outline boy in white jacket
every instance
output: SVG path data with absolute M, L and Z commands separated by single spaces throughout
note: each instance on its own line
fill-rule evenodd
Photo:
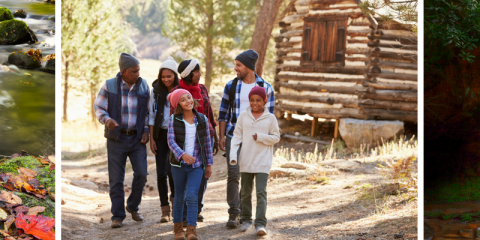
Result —
M 273 151 L 273 145 L 280 141 L 280 134 L 278 124 L 275 116 L 265 107 L 266 101 L 266 93 L 265 88 L 256 86 L 249 93 L 250 106 L 243 112 L 239 115 L 231 144 L 232 149 L 230 152 L 230 164 L 234 165 L 238 163 L 240 167 L 241 179 L 241 197 L 242 209 L 241 218 L 243 222 L 241 229 L 242 232 L 246 231 L 252 224 L 252 206 L 251 197 L 253 189 L 253 182 L 255 178 L 257 200 L 255 226 L 257 231 L 257 235 L 267 235 L 265 227 L 267 223 L 266 215 L 267 201 L 267 195 L 266 188 L 270 170 L 272 165 Z M 237 152 L 242 144 L 239 156 L 237 158 Z

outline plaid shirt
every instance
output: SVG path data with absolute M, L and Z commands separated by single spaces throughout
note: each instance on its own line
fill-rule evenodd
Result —
M 121 126 L 123 129 L 134 130 L 136 129 L 137 110 L 137 91 L 133 90 L 134 84 L 130 89 L 126 82 L 122 78 L 122 95 L 121 118 L 122 121 Z M 94 107 L 97 118 L 101 124 L 105 124 L 110 118 L 108 114 L 108 90 L 106 82 L 100 90 L 98 95 L 94 103 Z M 148 114 L 148 108 L 147 113 L 145 117 L 145 131 L 149 133 Z
M 237 120 L 240 113 L 240 96 L 241 88 L 243 81 L 238 77 L 238 82 L 236 87 L 235 102 L 235 108 L 232 109 L 234 114 L 229 111 L 230 107 L 229 92 L 231 86 L 234 80 L 229 81 L 225 86 L 220 108 L 218 121 L 223 121 L 227 122 L 226 131 L 226 135 L 233 138 L 234 129 L 236 124 L 231 121 L 232 119 Z M 275 104 L 274 91 L 270 84 L 265 81 L 261 78 L 255 73 L 256 81 L 256 86 L 260 82 L 264 81 L 264 86 L 266 89 L 267 97 L 267 101 L 266 105 L 271 113 L 273 114 Z
M 214 118 L 213 112 L 209 98 L 208 92 L 206 88 L 203 84 L 199 84 L 200 89 L 201 91 L 201 95 L 203 99 L 203 105 L 204 113 L 201 113 L 208 117 L 208 122 L 212 124 L 214 128 L 210 128 L 210 134 L 213 139 L 215 134 L 213 130 L 217 125 Z M 183 89 L 178 85 L 177 85 L 169 92 L 172 92 L 178 89 Z M 170 105 L 170 113 L 174 113 L 174 106 Z
M 168 145 L 177 160 L 179 160 L 186 153 L 176 142 L 173 121 L 174 123 L 174 116 L 173 113 L 169 122 L 168 133 Z M 213 152 L 212 148 L 210 135 L 205 134 L 204 144 L 204 148 L 206 159 L 207 165 L 213 165 Z M 196 137 L 193 156 L 195 158 L 195 162 L 192 165 L 193 168 L 201 167 L 202 163 L 202 157 L 200 151 L 199 145 Z M 210 129 L 212 129 L 211 124 L 208 123 L 208 119 L 205 117 L 206 122 Z M 194 116 L 194 122 L 197 127 L 197 120 Z M 187 164 L 182 160 L 181 162 L 184 164 Z M 186 120 L 181 120 L 184 121 Z

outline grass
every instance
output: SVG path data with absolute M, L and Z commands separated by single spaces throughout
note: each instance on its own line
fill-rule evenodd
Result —
M 450 203 L 455 202 L 472 201 L 476 201 L 480 200 L 480 177 L 471 177 L 471 178 L 449 183 L 441 183 L 436 187 L 430 188 L 425 190 L 425 198 L 427 202 L 443 202 Z

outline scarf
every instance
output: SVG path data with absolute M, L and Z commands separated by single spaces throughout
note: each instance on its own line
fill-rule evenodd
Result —
M 179 84 L 180 88 L 184 89 L 188 91 L 192 94 L 192 97 L 197 100 L 198 100 L 199 104 L 199 106 L 195 109 L 200 113 L 205 114 L 203 106 L 204 100 L 201 95 L 201 91 L 198 83 L 190 85 L 187 85 L 182 78 L 181 80 L 180 78 Z

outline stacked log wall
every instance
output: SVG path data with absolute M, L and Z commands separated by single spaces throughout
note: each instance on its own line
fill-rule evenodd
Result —
M 386 26 L 388 25 L 379 25 L 376 30 L 372 30 L 368 37 L 369 40 L 368 45 L 371 49 L 367 57 L 365 73 L 365 80 L 362 85 L 370 89 L 368 92 L 360 93 L 358 95 L 359 106 L 363 109 L 368 119 L 380 119 L 399 120 L 411 122 L 417 122 L 418 103 L 417 96 L 418 89 L 417 76 L 417 35 L 404 26 L 400 25 Z
M 315 117 L 331 119 L 348 118 L 367 118 L 358 102 L 358 92 L 364 92 L 369 89 L 363 86 L 365 70 L 365 62 L 370 49 L 367 45 L 369 41 L 368 36 L 371 32 L 369 27 L 371 23 L 363 14 L 354 0 L 297 0 L 280 22 L 280 34 L 275 38 L 277 51 L 277 70 L 275 80 L 275 85 L 277 104 L 277 109 L 291 113 L 306 114 Z M 319 16 L 348 16 L 346 33 L 345 66 L 301 66 L 304 20 L 306 16 L 310 17 Z

